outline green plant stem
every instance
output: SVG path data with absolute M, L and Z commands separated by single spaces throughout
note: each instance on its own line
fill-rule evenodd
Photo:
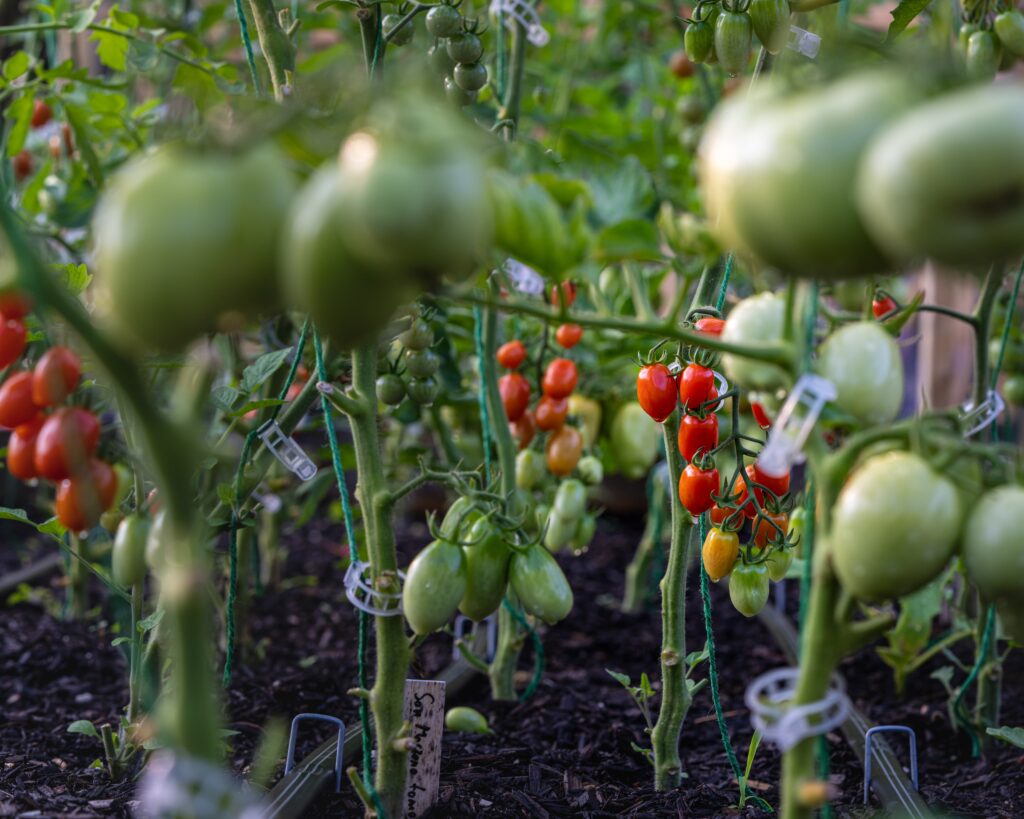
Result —
M 503 136 L 510 141 L 514 137 L 517 127 L 520 112 L 526 45 L 526 36 L 522 24 L 517 21 L 512 29 L 511 40 L 511 60 L 509 70 L 509 79 L 504 100 L 497 116 L 497 120 L 502 123 Z
M 660 584 L 662 599 L 662 645 L 660 659 L 662 690 L 658 719 L 652 733 L 656 790 L 663 791 L 678 787 L 682 778 L 682 764 L 678 753 L 682 726 L 692 701 L 686 678 L 685 608 L 687 545 L 692 528 L 691 517 L 683 507 L 676 493 L 671 492 L 671 540 L 666 572 Z M 663 425 L 670 485 L 675 486 L 683 469 L 677 443 L 680 416 L 676 411 Z
M 78 621 L 84 618 L 87 610 L 88 580 L 88 573 L 85 568 L 86 560 L 82 552 L 82 541 L 77 535 L 71 534 L 71 550 L 77 559 L 71 559 L 69 568 L 68 587 L 71 602 L 70 615 Z
M 140 693 L 140 682 L 143 641 L 143 636 L 138 631 L 138 623 L 142 620 L 144 597 L 144 583 L 136 583 L 131 590 L 131 625 L 132 629 L 130 647 L 129 680 L 129 700 L 127 710 L 127 719 L 129 723 L 135 723 L 138 719 L 141 706 Z
M 996 298 L 1001 286 L 1005 269 L 1001 264 L 990 269 L 984 281 L 978 303 L 972 316 L 975 335 L 975 364 L 973 397 L 976 406 L 985 400 L 990 387 L 989 380 L 988 344 L 991 327 L 991 320 Z
M 279 101 L 283 100 L 289 92 L 291 76 L 294 72 L 295 52 L 289 36 L 281 25 L 273 0 L 249 0 L 250 5 L 262 53 L 268 66 L 275 98 Z
M 649 497 L 649 502 L 644 531 L 636 551 L 625 572 L 626 579 L 622 605 L 622 611 L 626 613 L 638 613 L 643 610 L 649 594 L 650 575 L 656 551 L 661 548 L 660 535 L 662 527 L 661 518 L 663 514 L 664 490 L 661 481 L 655 478 Z

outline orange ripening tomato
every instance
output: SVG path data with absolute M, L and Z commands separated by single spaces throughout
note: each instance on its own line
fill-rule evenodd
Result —
M 564 281 L 559 285 L 553 285 L 550 291 L 550 301 L 556 307 L 567 309 L 574 303 L 576 296 L 576 285 L 570 281 Z
M 520 418 L 527 409 L 530 397 L 530 386 L 526 379 L 518 371 L 502 376 L 499 380 L 499 389 L 508 421 L 514 421 Z
M 79 407 L 60 408 L 44 421 L 36 442 L 35 462 L 37 474 L 41 477 L 56 481 L 68 478 L 82 470 L 96 449 L 100 435 L 99 420 L 94 413 Z
M 558 399 L 567 398 L 571 395 L 577 384 L 578 374 L 575 362 L 565 358 L 555 358 L 549 364 L 545 371 L 542 382 L 542 388 L 545 395 Z
M 58 488 L 56 500 L 56 511 L 59 521 L 70 531 L 78 532 L 90 529 L 98 523 L 101 516 L 112 504 L 116 495 L 117 485 L 117 474 L 110 465 L 98 459 L 92 459 L 83 473 L 61 482 Z
M 524 449 L 529 446 L 536 434 L 537 426 L 533 412 L 528 409 L 516 420 L 508 422 L 509 429 L 513 437 L 516 441 L 520 450 Z
M 725 326 L 725 320 L 720 318 L 706 316 L 697 320 L 694 325 L 695 329 L 699 332 L 709 335 L 720 336 Z
M 501 345 L 496 354 L 496 358 L 499 364 L 506 369 L 513 370 L 518 368 L 522 365 L 526 358 L 527 352 L 523 343 L 519 339 L 513 340 Z
M 36 442 L 41 428 L 45 420 L 45 416 L 39 415 L 32 420 L 15 428 L 8 441 L 7 450 L 7 468 L 11 474 L 23 481 L 35 478 L 38 474 L 35 465 Z
M 546 431 L 553 431 L 564 425 L 568 412 L 568 398 L 553 398 L 546 395 L 538 402 L 535 413 L 536 424 L 539 429 Z
M 571 426 L 563 426 L 550 435 L 546 448 L 546 460 L 549 471 L 553 474 L 560 477 L 568 476 L 575 468 L 582 454 L 582 437 L 578 430 Z
M 78 384 L 81 376 L 81 361 L 75 353 L 66 347 L 54 346 L 41 357 L 34 368 L 32 393 L 35 404 L 40 407 L 53 406 L 62 403 Z
M 27 333 L 23 322 L 19 318 L 4 319 L 0 313 L 0 369 L 5 369 L 18 360 L 24 351 L 27 341 Z
M 583 334 L 583 328 L 577 324 L 568 323 L 560 325 L 557 329 L 555 336 L 558 344 L 565 349 L 570 349 L 580 342 Z
M 739 556 L 739 542 L 738 535 L 734 532 L 726 532 L 717 527 L 711 527 L 708 532 L 702 546 L 702 559 L 705 570 L 712 581 L 717 582 L 729 574 L 732 570 Z
M 0 387 L 0 427 L 13 429 L 32 420 L 38 412 L 38 408 L 32 400 L 32 372 L 21 371 L 11 375 Z
M 769 543 L 779 539 L 783 539 L 788 530 L 788 514 L 783 512 L 775 514 L 765 512 L 763 517 L 757 519 L 754 529 L 753 542 L 759 548 L 763 548 Z M 778 525 L 778 531 L 772 524 Z

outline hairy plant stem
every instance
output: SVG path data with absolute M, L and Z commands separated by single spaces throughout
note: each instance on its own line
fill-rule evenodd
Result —
M 281 102 L 290 92 L 291 75 L 294 71 L 295 51 L 290 38 L 282 25 L 272 0 L 248 0 L 251 10 L 262 52 L 268 67 L 275 99 Z

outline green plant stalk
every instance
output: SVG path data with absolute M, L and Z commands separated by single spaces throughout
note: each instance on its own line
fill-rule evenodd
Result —
M 655 481 L 650 496 L 644 531 L 636 551 L 625 572 L 626 581 L 622 605 L 622 611 L 626 613 L 638 613 L 643 610 L 648 597 L 650 576 L 656 550 L 661 547 L 660 537 L 663 496 L 663 488 L 660 481 Z
M 379 442 L 376 387 L 377 353 L 375 345 L 356 349 L 352 354 L 352 390 L 350 395 L 358 411 L 348 413 L 355 451 L 358 477 L 356 494 L 363 511 L 367 553 L 370 563 L 373 588 L 385 592 L 398 592 L 396 544 L 392 522 L 393 496 L 388 490 L 383 469 Z M 404 618 L 400 616 L 377 616 L 375 620 L 376 650 L 376 676 L 370 695 L 376 742 L 376 767 L 375 786 L 387 817 L 401 816 L 407 763 L 407 752 L 396 745 L 404 720 L 404 690 L 411 654 L 404 626 Z
M 113 782 L 119 782 L 122 777 L 121 767 L 114 741 L 113 731 L 110 724 L 103 724 L 100 728 L 101 741 L 104 749 L 104 754 L 107 764 L 109 776 Z
M 141 697 L 140 684 L 143 641 L 143 635 L 139 634 L 137 626 L 142 619 L 142 614 L 144 599 L 144 583 L 136 583 L 131 590 L 131 633 L 129 672 L 129 700 L 127 710 L 127 718 L 129 723 L 136 723 L 141 707 Z
M 81 539 L 76 535 L 72 534 L 70 548 L 79 559 L 71 559 L 69 568 L 68 587 L 71 600 L 70 616 L 74 619 L 79 620 L 84 618 L 87 610 L 88 580 L 88 573 L 85 568 L 85 557 L 83 552 Z
M 685 612 L 687 545 L 692 528 L 691 517 L 683 507 L 677 493 L 671 492 L 671 540 L 666 572 L 660 584 L 662 599 L 662 645 L 660 658 L 662 693 L 658 717 L 651 736 L 654 761 L 656 790 L 663 791 L 678 788 L 682 779 L 682 766 L 679 754 L 679 746 L 683 723 L 693 700 L 686 680 L 686 661 Z M 670 485 L 676 486 L 683 468 L 677 444 L 679 413 L 675 412 L 664 422 L 663 429 Z
M 290 78 L 294 71 L 295 51 L 288 35 L 282 27 L 273 0 L 248 0 L 253 17 L 262 53 L 268 66 L 275 99 L 281 101 L 289 94 Z
M 284 551 L 281 547 L 281 532 L 287 508 L 283 505 L 275 513 L 264 507 L 261 513 L 261 523 L 258 536 L 258 546 L 261 556 L 261 581 L 264 587 L 276 588 L 281 584 L 284 559 Z

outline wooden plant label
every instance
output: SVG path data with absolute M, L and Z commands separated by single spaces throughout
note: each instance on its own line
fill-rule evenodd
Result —
M 411 725 L 409 736 L 412 742 L 408 754 L 408 766 L 404 816 L 409 819 L 421 816 L 435 803 L 438 795 L 443 727 L 445 708 L 445 682 L 430 680 L 406 680 L 404 717 Z

